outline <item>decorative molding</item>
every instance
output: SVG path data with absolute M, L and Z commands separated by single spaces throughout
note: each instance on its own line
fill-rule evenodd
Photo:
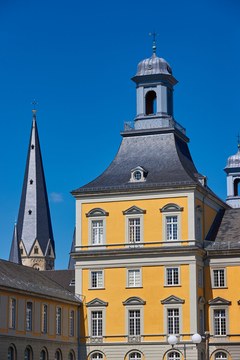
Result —
M 185 300 L 177 297 L 173 295 L 172 295 L 168 297 L 163 300 L 161 300 L 161 304 L 184 304 L 185 302 Z
M 231 301 L 225 299 L 221 297 L 217 297 L 213 299 L 208 301 L 209 306 L 210 305 L 214 305 L 214 306 L 218 305 L 222 306 L 220 305 L 231 305 Z
M 108 302 L 103 302 L 105 301 L 98 299 L 100 298 L 96 298 L 92 300 L 87 303 L 86 304 L 87 307 L 104 307 L 108 306 Z
M 107 216 L 110 214 L 104 210 L 100 208 L 93 208 L 95 209 L 91 209 L 87 214 L 86 212 L 86 217 L 92 217 Z
M 176 212 L 183 211 L 184 208 L 174 203 L 168 203 L 168 204 L 161 208 L 160 207 L 160 212 Z
M 146 212 L 146 210 L 140 209 L 140 208 L 136 206 L 133 206 L 128 209 L 123 211 L 123 215 L 130 215 L 141 214 L 145 214 Z
M 201 304 L 206 304 L 206 301 L 204 297 L 202 296 L 201 295 L 198 299 L 198 303 Z
M 129 298 L 123 302 L 123 305 L 145 305 L 146 303 L 147 302 L 138 297 L 131 297 Z

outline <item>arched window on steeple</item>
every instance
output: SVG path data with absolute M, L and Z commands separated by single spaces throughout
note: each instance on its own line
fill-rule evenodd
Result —
M 238 178 L 234 180 L 234 196 L 239 196 L 240 194 L 240 178 Z
M 145 107 L 146 115 L 156 114 L 156 97 L 157 99 L 156 92 L 152 90 L 150 91 L 148 91 L 145 98 Z

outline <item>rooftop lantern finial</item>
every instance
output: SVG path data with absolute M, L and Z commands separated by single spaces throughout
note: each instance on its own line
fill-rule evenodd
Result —
M 149 35 L 150 36 L 154 37 L 153 38 L 153 42 L 152 46 L 153 54 L 156 54 L 156 47 L 157 49 L 156 42 L 156 36 L 158 36 L 158 34 L 154 31 L 155 32 L 150 32 Z

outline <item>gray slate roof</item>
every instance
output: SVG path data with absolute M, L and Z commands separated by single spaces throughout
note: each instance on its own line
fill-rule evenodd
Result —
M 72 192 L 73 195 L 84 193 L 98 192 L 125 191 L 137 189 L 143 190 L 150 189 L 179 186 L 180 185 L 194 185 L 199 184 L 197 170 L 192 160 L 187 143 L 187 138 L 179 135 L 175 129 L 154 129 L 149 130 L 132 131 L 122 133 L 123 139 L 121 145 L 117 154 L 110 166 L 98 177 L 88 184 L 77 189 Z M 148 173 L 145 182 L 129 182 L 132 169 L 138 166 L 144 167 Z
M 216 235 L 215 241 L 206 242 L 205 248 L 208 250 L 218 250 L 235 249 L 240 248 L 240 208 L 235 209 L 226 209 L 223 216 L 220 220 L 220 224 L 218 226 L 219 229 Z M 215 239 L 210 239 L 213 240 Z
M 35 114 L 34 113 L 32 124 L 26 167 L 23 185 L 20 205 L 17 223 L 18 241 L 23 241 L 26 251 L 29 254 L 36 239 L 39 241 L 39 244 L 44 254 L 46 253 L 48 243 L 50 242 L 54 251 L 55 247 L 52 229 L 50 213 L 46 186 L 40 146 L 36 120 Z M 16 242 L 11 245 L 16 247 Z M 14 261 L 12 257 L 9 260 Z
M 47 276 L 42 272 L 29 267 L 17 264 L 3 260 L 0 260 L 0 287 L 10 288 L 23 291 L 27 293 L 33 293 L 37 295 L 50 297 L 57 298 L 60 300 L 67 301 L 79 302 L 75 296 L 62 285 L 54 281 Z
M 74 270 L 49 270 L 45 271 L 41 271 L 41 273 L 42 273 L 50 279 L 51 279 L 62 286 L 69 291 L 73 293 L 75 293 L 75 272 Z M 70 285 L 72 282 L 74 285 Z

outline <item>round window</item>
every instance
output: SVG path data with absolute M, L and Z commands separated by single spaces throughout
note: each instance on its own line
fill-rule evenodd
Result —
M 141 180 L 142 176 L 141 172 L 139 171 L 135 171 L 134 174 L 134 179 L 137 180 Z

